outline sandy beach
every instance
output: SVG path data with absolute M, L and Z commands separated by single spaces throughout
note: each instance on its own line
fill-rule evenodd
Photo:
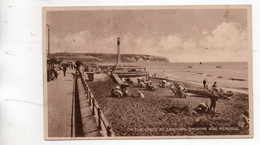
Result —
M 202 115 L 194 114 L 194 108 L 198 105 L 203 102 L 210 104 L 210 99 L 208 98 L 191 95 L 186 98 L 178 98 L 171 94 L 171 90 L 167 88 L 158 88 L 159 83 L 157 79 L 152 79 L 152 83 L 156 85 L 156 91 L 151 91 L 144 89 L 137 88 L 135 84 L 129 87 L 131 97 L 115 98 L 110 96 L 110 90 L 117 85 L 110 79 L 102 81 L 89 82 L 89 85 L 93 93 L 105 114 L 111 124 L 114 131 L 117 136 L 174 136 L 193 135 L 191 136 L 200 135 L 209 135 L 213 134 L 218 135 L 243 135 L 248 134 L 248 131 L 237 129 L 237 124 L 239 117 L 244 111 L 249 109 L 248 99 L 248 95 L 243 93 L 235 93 L 230 100 L 224 99 L 218 99 L 216 110 L 217 114 L 206 114 Z M 170 80 L 171 83 L 178 82 L 183 85 L 187 85 L 191 88 L 201 88 L 203 86 L 181 81 Z M 145 96 L 145 98 L 138 98 L 137 95 L 139 89 Z

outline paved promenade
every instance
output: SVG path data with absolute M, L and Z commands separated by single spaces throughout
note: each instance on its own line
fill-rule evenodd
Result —
M 73 113 L 72 99 L 73 101 L 73 80 L 72 71 L 68 70 L 67 73 L 66 77 L 63 76 L 63 72 L 59 70 L 59 74 L 58 79 L 48 82 L 47 89 L 48 87 L 48 131 L 49 137 L 71 137 L 73 134 L 72 127 L 71 127 L 73 120 L 72 111 Z
M 86 100 L 86 95 L 80 79 L 78 79 L 78 88 L 73 89 L 74 83 L 73 76 L 74 75 L 70 74 L 75 72 L 72 70 L 68 70 L 65 77 L 63 76 L 63 72 L 59 71 L 58 79 L 48 82 L 47 88 L 48 90 L 48 133 L 49 137 L 94 137 L 103 136 L 98 129 L 96 122 L 96 119 L 94 115 L 92 115 L 92 109 L 89 103 L 87 98 Z M 78 95 L 75 98 L 74 94 L 77 89 Z

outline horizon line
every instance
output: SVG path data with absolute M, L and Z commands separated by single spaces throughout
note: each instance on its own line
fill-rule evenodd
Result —
M 198 60 L 194 61 L 170 61 L 170 59 L 168 57 L 156 55 L 148 54 L 133 54 L 123 53 L 120 55 L 146 55 L 159 57 L 163 57 L 168 59 L 169 61 L 167 62 L 176 63 L 197 63 L 210 62 L 212 63 L 217 62 L 215 63 L 220 62 L 249 62 L 247 61 L 234 61 L 236 60 L 232 61 L 196 61 Z M 57 52 L 53 53 L 50 53 L 50 55 L 53 54 L 61 53 L 63 54 L 67 54 L 65 53 L 70 54 L 104 54 L 117 55 L 117 53 L 104 53 L 88 52 Z M 146 62 L 150 62 L 148 61 L 143 61 Z

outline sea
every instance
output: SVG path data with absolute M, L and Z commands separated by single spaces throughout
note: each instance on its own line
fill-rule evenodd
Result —
M 217 87 L 227 91 L 231 91 L 241 93 L 248 94 L 249 80 L 248 62 L 190 62 L 148 62 L 144 61 L 142 62 L 134 62 L 128 63 L 124 62 L 123 65 L 126 66 L 137 66 L 146 68 L 150 75 L 156 74 L 157 77 L 163 78 L 167 78 L 171 80 L 175 80 L 203 86 L 203 82 L 204 78 L 207 82 L 207 84 L 210 88 L 214 82 L 217 82 Z M 109 63 L 106 65 L 113 65 L 116 63 Z
M 172 63 L 171 62 L 167 63 L 150 63 L 152 62 L 146 63 L 140 63 L 140 65 L 145 66 L 151 75 L 156 73 L 157 77 L 166 77 L 171 80 L 181 81 L 190 83 L 198 85 L 203 85 L 203 80 L 206 79 L 208 87 L 211 87 L 214 82 L 217 82 L 217 86 L 225 90 L 230 90 L 235 92 L 244 93 L 248 94 L 248 63 L 246 62 L 199 62 L 193 63 L 195 62 Z

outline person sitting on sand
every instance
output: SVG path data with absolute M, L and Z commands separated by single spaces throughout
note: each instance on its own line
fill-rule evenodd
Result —
M 150 90 L 154 91 L 155 90 L 155 86 L 151 84 L 153 83 L 152 82 L 148 82 L 146 85 L 147 89 Z
M 146 86 L 144 82 L 142 80 L 140 83 L 140 88 L 145 88 Z
M 147 76 L 146 79 L 146 81 L 150 81 L 150 76 Z
M 167 82 L 166 85 L 166 87 L 171 87 L 173 85 L 169 82 Z
M 128 97 L 130 96 L 130 93 L 128 89 L 126 88 L 128 87 L 122 86 L 121 87 L 121 91 L 123 95 L 123 96 Z
M 179 85 L 179 87 L 181 91 L 182 92 L 186 92 L 186 87 L 184 87 L 181 85 Z
M 112 97 L 116 97 L 121 98 L 123 96 L 123 92 L 122 92 L 120 87 L 118 86 L 117 86 L 111 90 L 111 95 Z
M 167 82 L 168 81 L 164 80 L 162 82 L 162 87 L 165 88 L 167 84 Z
M 244 129 L 248 128 L 249 124 L 249 114 L 247 110 L 241 115 L 240 114 L 239 120 L 237 126 L 238 126 L 240 130 L 244 130 Z
M 130 78 L 126 78 L 125 81 L 129 84 L 133 84 L 133 82 Z
M 203 102 L 204 103 L 200 103 L 194 110 L 198 113 L 200 114 L 207 113 L 209 109 L 209 107 L 207 103 Z
M 180 98 L 186 98 L 186 95 L 184 93 L 184 88 L 178 83 L 176 83 L 176 95 Z
M 174 94 L 176 96 L 181 98 L 182 96 L 181 89 L 179 83 L 174 83 L 174 85 L 172 85 L 169 87 L 171 90 L 173 95 Z
M 186 98 L 187 96 L 187 86 L 185 84 L 184 88 L 181 84 L 180 86 L 180 90 L 182 94 L 182 98 Z
M 159 87 L 162 87 L 162 82 L 163 81 L 159 80 Z
M 176 91 L 177 93 L 176 88 L 176 83 L 174 81 L 174 85 L 169 86 L 169 88 L 172 92 L 171 96 L 174 94 L 176 97 Z

